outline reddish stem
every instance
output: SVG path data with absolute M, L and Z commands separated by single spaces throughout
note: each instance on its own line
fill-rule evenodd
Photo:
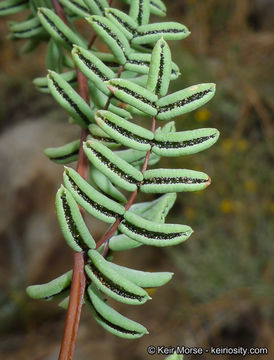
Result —
M 86 280 L 84 268 L 85 264 L 84 256 L 84 252 L 74 252 L 73 259 L 73 273 L 70 294 L 68 310 L 67 310 L 65 326 L 61 346 L 59 357 L 59 360 L 70 360 L 73 358 L 79 325 L 86 284 Z M 77 168 L 77 172 L 86 180 L 88 176 L 88 160 L 83 150 L 83 142 L 85 141 L 89 130 L 83 129 L 81 133 L 81 142 L 78 159 Z M 77 68 L 77 76 L 79 89 L 79 93 L 84 100 L 89 104 L 89 96 L 87 79 Z M 84 216 L 84 210 L 79 206 L 82 216 Z
M 73 274 L 68 308 L 67 312 L 64 332 L 60 351 L 58 360 L 71 360 L 73 357 L 78 330 L 81 313 L 83 298 L 85 291 L 86 282 L 84 270 L 84 258 L 83 253 L 76 253 L 75 251 L 74 255 Z
M 70 25 L 67 19 L 65 12 L 63 8 L 60 4 L 58 0 L 52 0 L 53 4 L 54 7 L 57 14 L 67 26 L 71 26 Z

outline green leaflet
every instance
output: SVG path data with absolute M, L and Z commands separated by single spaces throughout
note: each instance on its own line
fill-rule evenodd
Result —
M 125 211 L 123 206 L 116 202 L 110 199 L 95 189 L 87 182 L 74 170 L 66 167 L 64 174 L 64 185 L 70 192 L 78 204 L 86 210 L 90 214 L 99 219 L 107 223 L 113 223 L 117 217 L 123 215 Z
M 92 124 L 89 126 L 89 130 L 92 135 L 87 137 L 87 140 L 92 140 L 94 139 L 100 141 L 100 143 L 101 143 L 111 149 L 119 148 L 122 145 L 118 143 L 107 134 L 96 124 Z
M 128 55 L 128 59 L 124 67 L 125 67 L 126 70 L 133 71 L 141 74 L 145 74 L 145 75 L 149 73 L 149 71 L 151 60 L 151 54 L 137 53 L 132 53 Z M 180 73 L 178 66 L 173 62 L 171 62 L 171 80 L 177 79 Z
M 107 0 L 83 0 L 86 5 L 91 11 L 92 14 L 97 15 L 104 16 L 105 12 L 105 9 L 109 7 Z
M 171 55 L 169 47 L 167 43 L 161 38 L 156 44 L 154 48 L 152 53 L 151 60 L 148 77 L 147 85 L 147 89 L 155 93 L 156 95 L 165 96 L 168 90 L 169 84 L 171 77 Z
M 45 77 L 34 78 L 33 83 L 38 91 L 45 93 L 50 93 L 50 91 L 48 87 L 48 79 L 49 78 Z M 77 75 L 75 70 L 71 70 L 61 74 L 59 74 L 63 79 L 73 87 L 75 87 L 77 84 Z
M 175 132 L 167 134 L 155 134 L 155 138 L 153 144 L 152 151 L 161 156 L 179 156 L 193 154 L 199 152 L 208 148 L 214 144 L 218 140 L 219 136 L 219 131 L 215 129 L 211 128 L 206 128 L 202 129 L 198 129 L 189 131 Z
M 136 33 L 138 25 L 136 21 L 132 18 L 123 12 L 117 9 L 107 8 L 105 12 L 106 17 L 112 21 L 117 27 L 122 32 L 123 32 L 127 39 L 130 40 L 132 39 L 134 34 Z
M 131 206 L 129 211 L 141 216 L 146 219 L 152 221 L 161 223 L 165 223 L 165 218 L 170 210 L 174 204 L 176 199 L 176 193 L 168 193 L 151 202 L 138 203 Z M 109 248 L 113 251 L 120 251 L 127 250 L 138 247 L 143 244 L 134 240 L 123 234 L 119 234 L 121 235 L 116 235 L 110 238 L 109 243 Z
M 101 110 L 96 112 L 95 119 L 98 125 L 107 133 L 118 142 L 126 146 L 137 150 L 148 151 L 151 147 L 150 143 L 154 136 L 152 132 L 142 127 L 128 121 L 108 111 Z
M 121 275 L 125 277 L 132 282 L 139 286 L 143 288 L 150 288 L 159 287 L 164 285 L 171 280 L 171 279 L 174 274 L 175 273 L 167 272 L 147 272 L 136 270 L 122 266 L 116 264 L 112 262 L 109 262 L 113 269 Z
M 90 250 L 88 254 L 91 260 L 90 264 L 85 266 L 85 270 L 88 276 L 96 286 L 99 289 L 105 294 L 109 296 L 118 301 L 129 304 L 134 305 L 140 305 L 144 303 L 151 298 L 148 295 L 145 290 L 140 287 L 136 285 L 120 274 L 114 270 L 107 260 L 95 250 Z
M 89 9 L 85 4 L 83 0 L 59 0 L 60 3 L 65 7 L 70 10 L 76 15 L 80 16 L 81 17 L 85 17 L 91 15 L 91 13 Z
M 70 50 L 73 44 L 76 44 L 83 47 L 86 47 L 86 43 L 60 19 L 60 17 L 51 10 L 46 8 L 39 8 L 38 12 L 38 16 L 42 25 L 45 29 L 55 40 L 63 45 Z
M 56 100 L 73 118 L 79 125 L 83 127 L 87 127 L 90 123 L 94 121 L 94 113 L 88 105 L 83 99 L 69 84 L 62 76 L 54 72 L 49 70 L 48 81 L 48 86 L 52 95 Z
M 80 144 L 80 139 L 73 141 L 64 145 L 59 147 L 50 148 L 44 149 L 44 153 L 48 158 L 56 163 L 61 164 L 67 164 L 77 160 L 78 159 L 78 155 Z
M 130 191 L 134 191 L 137 189 L 137 185 L 143 178 L 143 174 L 132 166 L 99 142 L 95 140 L 93 141 L 89 141 L 84 144 L 83 148 L 86 155 L 92 164 L 100 171 L 108 177 L 110 181 L 126 190 Z
M 50 300 L 55 296 L 60 295 L 66 291 L 70 286 L 72 278 L 72 269 L 64 274 L 53 280 L 45 284 L 28 286 L 26 290 L 28 296 L 34 299 L 39 299 Z
M 95 319 L 100 325 L 111 333 L 115 335 L 123 338 L 132 339 L 138 338 L 148 333 L 145 327 L 138 323 L 134 321 L 127 318 L 119 313 L 102 300 L 99 292 L 96 287 L 92 285 L 88 287 L 88 293 L 91 304 L 86 299 L 86 302 L 91 312 Z
M 72 195 L 62 186 L 61 186 L 56 195 L 56 201 L 55 201 L 57 213 L 58 220 L 64 237 L 67 243 L 74 251 L 79 252 L 90 249 L 91 248 L 95 248 L 96 246 L 95 242 L 86 226 L 77 204 Z
M 164 40 L 180 40 L 186 38 L 190 33 L 188 29 L 183 25 L 179 23 L 173 22 L 165 22 L 161 23 L 158 23 L 143 25 L 138 28 L 138 34 L 136 34 L 132 40 L 132 44 L 146 44 L 153 43 L 157 41 L 163 37 Z
M 171 246 L 176 245 L 188 239 L 192 232 L 192 230 L 189 226 L 185 225 L 162 224 L 154 222 L 144 219 L 144 218 L 129 211 L 124 214 L 124 218 L 119 225 L 118 229 L 124 234 L 135 240 L 147 245 L 158 246 L 156 247 Z
M 96 32 L 108 46 L 113 54 L 116 58 L 118 62 L 122 65 L 126 62 L 126 54 L 130 52 L 130 47 L 128 41 L 123 33 L 114 25 L 112 21 L 108 19 L 101 16 L 92 16 L 86 19 Z
M 151 13 L 162 17 L 166 16 L 166 7 L 163 1 L 159 0 L 150 0 L 150 9 Z
M 25 9 L 28 7 L 28 0 L 5 0 L 0 2 L 0 16 L 4 16 L 13 14 Z
M 15 38 L 30 38 L 39 35 L 44 32 L 44 30 L 38 18 L 39 17 L 34 17 L 22 22 L 11 22 L 9 28 Z M 1 10 L 0 8 L 0 12 L 1 14 Z
M 139 26 L 142 25 L 148 24 L 150 15 L 150 0 L 134 0 L 136 1 L 131 1 L 130 6 L 130 10 L 129 14 L 131 18 L 135 20 Z
M 104 192 L 104 193 L 120 203 L 124 204 L 127 203 L 127 198 L 112 184 L 108 178 L 94 167 L 91 167 L 90 171 L 90 175 L 95 184 L 97 185 L 100 190 Z
M 157 113 L 157 110 L 155 106 L 155 102 L 157 101 L 158 97 L 154 94 L 148 90 L 143 88 L 142 87 L 127 80 L 123 79 L 113 79 L 107 82 L 108 87 L 115 97 L 123 102 L 127 103 L 148 114 L 154 117 Z
M 198 171 L 182 169 L 155 169 L 151 170 L 147 170 L 144 174 L 144 179 L 140 188 L 141 191 L 147 193 L 161 193 L 174 192 L 191 191 L 195 191 L 202 190 L 209 186 L 211 181 L 209 177 L 204 173 Z
M 187 88 L 169 95 L 158 100 L 156 104 L 158 108 L 157 120 L 168 120 L 177 116 L 187 113 L 196 109 L 200 107 L 206 103 L 214 96 L 215 92 L 216 85 L 211 83 L 206 84 L 202 84 L 191 86 Z
M 115 77 L 115 73 L 104 64 L 104 63 L 88 50 L 75 46 L 72 51 L 72 56 L 74 61 L 76 65 L 85 76 L 95 84 L 95 86 L 99 88 L 104 94 L 109 95 L 110 93 L 105 83 L 107 81 Z

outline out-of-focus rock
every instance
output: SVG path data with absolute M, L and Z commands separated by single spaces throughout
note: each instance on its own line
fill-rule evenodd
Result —
M 52 146 L 58 146 L 79 136 L 76 128 L 61 121 L 46 119 L 33 119 L 14 126 L 0 135 L 0 167 L 1 171 L 0 182 L 0 196 L 1 200 L 0 215 L 0 231 L 2 250 L 0 254 L 0 262 L 4 270 L 4 275 L 0 281 L 7 285 L 7 281 L 16 279 L 28 283 L 40 278 L 46 264 L 53 250 L 57 248 L 62 239 L 56 218 L 54 203 L 55 193 L 62 179 L 63 167 L 55 164 L 48 160 L 43 153 L 44 148 Z M 56 265 L 58 267 L 59 259 Z

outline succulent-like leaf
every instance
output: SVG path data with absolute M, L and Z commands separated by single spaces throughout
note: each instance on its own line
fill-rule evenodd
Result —
M 138 24 L 137 23 L 134 19 L 123 12 L 117 9 L 110 8 L 106 8 L 105 13 L 106 17 L 112 21 L 119 29 L 121 31 L 122 31 L 128 40 L 131 40 L 137 31 Z
M 129 304 L 134 305 L 140 305 L 144 303 L 150 299 L 146 291 L 115 271 L 106 259 L 95 250 L 90 250 L 88 254 L 91 260 L 90 264 L 85 266 L 85 270 L 88 276 L 96 286 L 99 289 L 105 294 L 109 296 L 118 301 Z
M 156 44 L 154 48 L 152 53 L 151 60 L 148 77 L 147 85 L 147 89 L 155 93 L 156 95 L 165 96 L 168 90 L 169 84 L 171 77 L 171 55 L 169 47 L 167 43 L 161 38 Z
M 155 137 L 153 143 L 152 151 L 161 156 L 179 156 L 193 154 L 199 152 L 208 148 L 214 144 L 218 140 L 219 136 L 219 132 L 217 129 L 209 128 L 205 128 L 203 129 L 199 129 L 187 131 L 168 133 L 170 134 L 160 134 L 162 133 L 155 134 Z
M 157 101 L 158 97 L 154 94 L 148 90 L 143 88 L 142 87 L 127 80 L 123 79 L 113 79 L 107 82 L 108 87 L 115 97 L 123 102 L 127 103 L 148 114 L 153 116 L 157 114 L 157 110 L 155 106 L 155 102 Z
M 99 142 L 95 140 L 86 142 L 83 147 L 85 153 L 88 158 L 95 167 L 109 178 L 111 182 L 129 191 L 134 191 L 137 189 L 137 185 L 143 178 L 143 174 L 132 166 Z
M 72 0 L 74 1 L 68 0 L 59 0 L 60 3 L 65 7 L 70 10 L 76 15 L 80 16 L 81 17 L 85 17 L 91 15 L 92 13 L 83 0 Z
M 145 25 L 143 25 L 138 28 L 138 32 L 132 40 L 132 44 L 144 44 L 153 43 L 157 41 L 163 37 L 165 41 L 166 40 L 180 40 L 186 38 L 190 33 L 188 29 L 183 25 L 179 23 L 173 22 L 165 22 L 161 23 L 156 23 Z
M 129 268 L 122 266 L 116 264 L 112 262 L 109 262 L 109 263 L 115 271 L 124 276 L 129 280 L 139 286 L 143 288 L 151 288 L 158 287 L 162 286 L 171 280 L 171 279 L 174 274 L 170 272 L 146 272 Z
M 22 22 L 14 22 L 10 24 L 9 28 L 15 38 L 30 38 L 41 34 L 45 32 L 42 26 L 38 17 L 34 17 Z M 0 15 L 1 13 L 1 7 L 0 9 Z
M 73 59 L 76 65 L 84 75 L 96 85 L 101 91 L 107 95 L 111 94 L 104 82 L 107 81 L 115 77 L 115 73 L 105 65 L 105 64 L 89 51 L 79 47 L 75 46 L 73 49 L 72 54 Z
M 28 0 L 5 0 L 0 2 L 0 16 L 4 16 L 13 14 L 25 9 L 28 7 Z
M 123 65 L 126 61 L 126 54 L 130 52 L 130 47 L 128 41 L 123 33 L 116 27 L 112 21 L 108 19 L 101 16 L 92 16 L 86 19 L 96 32 L 108 46 L 120 64 Z
M 49 148 L 45 149 L 44 153 L 48 158 L 56 163 L 61 164 L 67 164 L 77 160 L 78 159 L 78 155 L 80 144 L 80 139 L 73 141 L 64 145 L 59 147 Z
M 48 43 L 47 49 L 46 60 L 46 66 L 48 70 L 51 70 L 62 73 L 63 61 L 63 51 L 61 51 L 60 46 L 53 38 L 51 38 Z
M 118 142 L 124 145 L 134 149 L 144 151 L 148 151 L 151 147 L 151 141 L 154 136 L 152 132 L 142 127 L 132 123 L 108 111 L 101 110 L 96 112 L 95 119 L 98 125 L 107 133 L 114 139 Z
M 28 286 L 26 290 L 27 293 L 31 298 L 36 299 L 50 300 L 54 297 L 63 293 L 68 289 L 69 289 L 72 279 L 72 269 L 64 274 L 53 280 L 49 282 L 44 284 Z
M 63 187 L 63 186 L 57 191 L 56 200 L 56 205 L 57 215 L 62 232 L 65 239 L 67 243 L 74 251 L 79 252 L 90 249 L 95 248 L 96 246 L 95 242 L 89 231 L 86 226 L 77 204 L 72 195 Z
M 124 338 L 133 339 L 138 338 L 148 333 L 145 327 L 138 323 L 134 321 L 127 318 L 119 313 L 102 300 L 99 292 L 96 287 L 92 285 L 88 287 L 88 292 L 90 303 L 86 299 L 86 302 L 91 312 L 95 319 L 100 325 L 111 333 L 117 336 Z
M 92 14 L 97 15 L 104 16 L 105 12 L 105 9 L 109 7 L 108 1 L 106 0 L 83 0 L 86 5 L 90 10 Z
M 163 1 L 159 0 L 150 0 L 150 9 L 151 13 L 162 17 L 166 16 L 166 7 Z
M 129 14 L 131 18 L 135 20 L 139 26 L 148 24 L 150 15 L 150 0 L 135 0 L 130 3 L 130 10 Z
M 147 170 L 144 174 L 144 179 L 140 188 L 141 191 L 147 193 L 161 193 L 174 192 L 191 191 L 195 191 L 202 190 L 209 186 L 211 181 L 209 177 L 204 173 L 198 171 L 182 169 L 155 169 L 151 170 Z
M 83 99 L 69 84 L 62 76 L 54 72 L 49 70 L 48 81 L 48 86 L 52 95 L 56 100 L 73 118 L 79 125 L 83 127 L 87 127 L 91 122 L 94 122 L 94 113 L 88 105 Z
M 96 124 L 92 124 L 89 126 L 89 130 L 91 134 L 92 135 L 87 137 L 87 140 L 92 140 L 94 139 L 99 141 L 104 145 L 111 149 L 115 149 L 120 147 L 122 145 L 118 143 L 113 139 L 106 133 Z
M 157 120 L 168 120 L 175 117 L 189 112 L 195 110 L 200 107 L 206 103 L 214 96 L 216 87 L 215 84 L 209 83 L 207 84 L 202 84 L 191 86 L 187 88 L 166 96 L 158 100 L 157 103 L 158 111 L 157 116 Z
M 109 198 L 104 195 L 95 189 L 87 182 L 74 170 L 70 168 L 66 168 L 64 174 L 64 185 L 70 192 L 78 204 L 85 209 L 88 213 L 101 220 L 107 223 L 113 223 L 119 215 L 123 215 L 125 211 L 123 206 Z
M 71 49 L 72 45 L 76 44 L 83 47 L 87 47 L 85 41 L 80 38 L 80 36 L 70 29 L 53 10 L 45 8 L 39 8 L 38 15 L 41 23 L 47 32 L 58 42 L 65 46 L 66 48 Z
M 133 213 L 133 212 L 128 211 L 124 214 L 124 218 L 119 225 L 118 229 L 124 234 L 135 240 L 147 245 L 158 246 L 156 247 L 170 246 L 177 245 L 190 237 L 192 230 L 189 226 L 185 225 L 163 224 L 158 223 L 147 220 L 140 216 Z
M 38 91 L 45 93 L 50 93 L 50 91 L 48 87 L 48 78 L 46 77 L 38 77 L 33 80 L 33 83 Z M 75 87 L 77 84 L 77 75 L 75 70 L 71 70 L 64 73 L 59 74 L 63 79 L 73 87 Z

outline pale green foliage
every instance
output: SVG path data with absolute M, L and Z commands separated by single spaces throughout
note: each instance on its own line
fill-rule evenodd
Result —
M 10 23 L 10 30 L 13 38 L 26 38 L 29 42 L 28 49 L 44 41 L 48 42 L 46 63 L 49 76 L 35 79 L 34 83 L 38 90 L 50 93 L 71 117 L 71 121 L 90 132 L 88 139 L 82 146 L 89 161 L 89 181 L 84 180 L 72 167 L 64 170 L 64 183 L 57 192 L 56 199 L 57 216 L 66 242 L 75 251 L 85 251 L 85 268 L 88 284 L 84 299 L 96 321 L 113 334 L 126 338 L 137 338 L 148 332 L 143 326 L 121 315 L 103 300 L 105 295 L 122 302 L 134 305 L 142 304 L 151 298 L 144 289 L 161 286 L 170 280 L 173 274 L 168 272 L 152 273 L 135 270 L 120 266 L 112 262 L 114 251 L 127 250 L 143 245 L 160 247 L 178 245 L 190 237 L 192 230 L 188 225 L 166 224 L 165 219 L 176 199 L 176 192 L 202 190 L 210 184 L 209 176 L 197 171 L 185 169 L 141 169 L 148 154 L 148 166 L 156 165 L 162 156 L 180 156 L 196 153 L 209 147 L 217 141 L 220 132 L 210 128 L 176 132 L 175 123 L 171 122 L 153 131 L 131 122 L 135 114 L 156 120 L 166 121 L 194 110 L 208 102 L 214 95 L 215 85 L 210 83 L 194 85 L 180 91 L 167 95 L 170 83 L 180 75 L 179 68 L 172 60 L 167 40 L 182 40 L 191 33 L 184 25 L 173 22 L 149 23 L 150 13 L 164 17 L 166 10 L 162 0 L 125 0 L 129 7 L 129 13 L 110 8 L 106 0 L 60 0 L 69 23 L 65 24 L 55 11 L 50 0 L 23 1 L 19 0 L 3 0 L 0 5 L 0 15 L 8 15 L 30 7 L 30 16 L 21 23 Z M 113 237 L 108 240 L 110 253 L 104 254 L 104 245 L 96 249 L 96 244 L 81 215 L 78 204 L 89 214 L 106 223 L 112 224 L 119 220 L 119 225 Z M 32 298 L 47 299 L 66 296 L 70 287 L 72 271 L 46 284 L 30 286 L 26 291 Z M 44 150 L 47 157 L 56 163 L 67 164 L 77 160 L 80 142 L 76 140 L 68 144 Z M 73 22 L 83 17 L 109 48 L 110 53 L 101 53 L 94 47 L 88 50 L 88 42 L 75 29 Z M 155 201 L 136 204 L 127 209 L 123 206 L 128 200 L 121 189 L 132 192 L 140 190 L 145 193 L 164 193 Z M 88 78 L 90 97 L 89 105 L 74 88 L 77 84 L 76 67 Z M 68 303 L 68 297 L 59 304 L 66 309 Z M 121 77 L 117 75 L 122 66 L 123 71 Z

